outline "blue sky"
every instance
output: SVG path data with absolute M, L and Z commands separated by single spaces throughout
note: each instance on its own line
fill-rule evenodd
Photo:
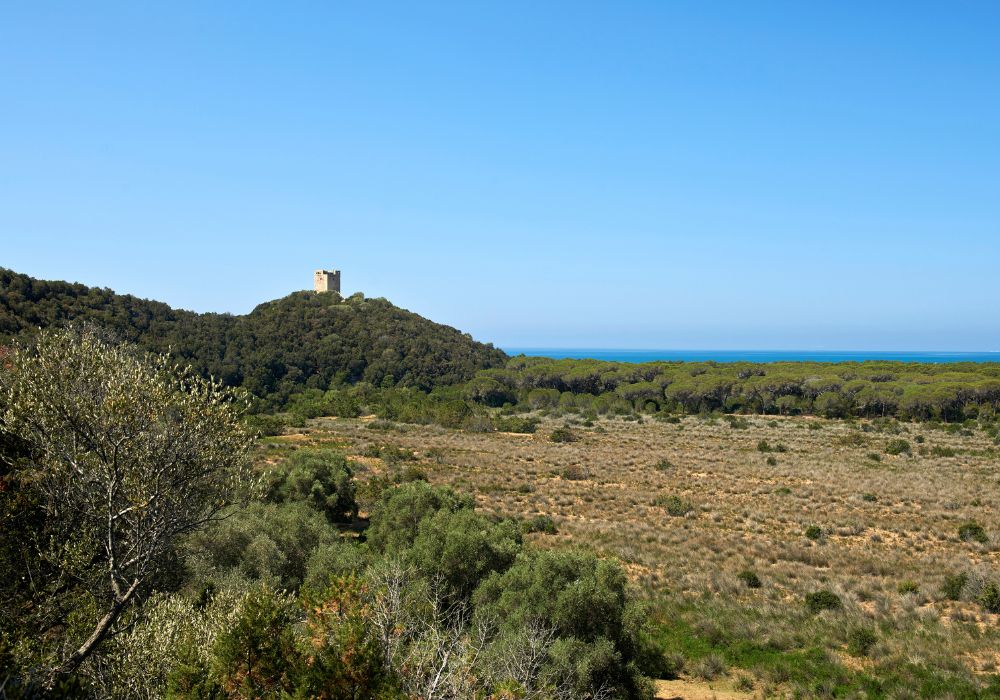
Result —
M 342 268 L 345 290 L 379 296 L 503 346 L 1000 350 L 1000 4 L 907 2 L 510 2 L 436 3 L 3 3 L 0 21 L 0 265 L 43 278 L 75 280 L 198 310 L 246 312 L 256 304 L 309 285 L 315 267 Z

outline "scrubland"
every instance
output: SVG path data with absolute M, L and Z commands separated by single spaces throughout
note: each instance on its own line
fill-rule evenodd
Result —
M 646 597 L 673 675 L 752 697 L 993 697 L 1000 692 L 1000 619 L 990 597 L 990 582 L 1000 581 L 1000 450 L 992 437 L 977 429 L 921 423 L 833 420 L 810 417 L 687 417 L 662 420 L 609 418 L 587 421 L 546 417 L 535 434 L 477 433 L 367 419 L 319 418 L 297 434 L 268 439 L 261 448 L 264 461 L 298 445 L 318 444 L 343 448 L 355 464 L 358 479 L 425 479 L 474 496 L 482 512 L 525 520 L 537 547 L 583 547 L 622 560 L 636 590 Z

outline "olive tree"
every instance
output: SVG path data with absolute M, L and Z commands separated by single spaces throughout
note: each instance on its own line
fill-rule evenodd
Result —
M 78 619 L 60 643 L 62 650 L 50 661 L 49 678 L 76 670 L 107 638 L 121 630 L 124 615 L 156 584 L 173 558 L 178 539 L 215 518 L 254 484 L 248 460 L 253 438 L 240 424 L 243 401 L 214 381 L 201 378 L 189 368 L 178 367 L 166 356 L 148 355 L 130 345 L 116 343 L 94 328 L 42 331 L 33 343 L 16 345 L 0 367 L 0 430 L 26 444 L 27 458 L 21 460 L 22 482 L 35 491 L 44 515 L 44 532 L 36 537 L 36 556 L 62 579 L 48 590 L 72 588 L 84 596 L 77 607 L 91 616 L 82 626 Z

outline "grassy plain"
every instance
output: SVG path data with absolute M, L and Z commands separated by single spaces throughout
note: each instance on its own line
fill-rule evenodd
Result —
M 270 439 L 262 454 L 315 442 L 343 448 L 354 459 L 361 482 L 374 475 L 418 475 L 475 496 L 481 511 L 517 518 L 551 516 L 558 532 L 528 534 L 541 546 L 583 546 L 622 559 L 637 588 L 649 598 L 658 638 L 677 677 L 754 697 L 1000 697 L 1000 618 L 975 601 L 984 581 L 1000 579 L 1000 448 L 982 431 L 911 424 L 758 416 L 732 419 L 687 417 L 673 421 L 601 419 L 590 425 L 571 420 L 569 442 L 552 442 L 552 431 L 567 425 L 564 418 L 544 420 L 535 434 L 475 433 L 370 420 L 316 419 L 301 434 Z M 823 589 L 836 594 L 841 607 L 817 612 L 806 607 L 806 596 Z M 949 576 L 967 574 L 959 601 L 941 593 Z M 983 526 L 988 542 L 959 537 L 960 526 L 973 521 Z

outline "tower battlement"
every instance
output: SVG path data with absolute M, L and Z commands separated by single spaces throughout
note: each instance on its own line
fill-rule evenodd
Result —
M 339 294 L 341 289 L 341 272 L 338 270 L 321 270 L 314 271 L 314 289 L 316 293 L 331 292 L 335 292 Z

